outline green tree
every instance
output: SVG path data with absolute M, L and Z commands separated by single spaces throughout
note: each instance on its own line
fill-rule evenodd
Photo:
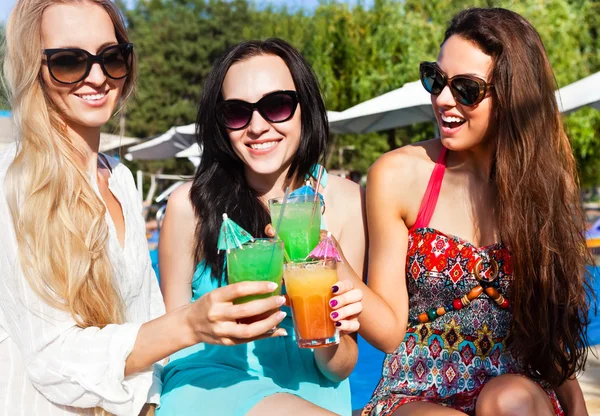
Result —
M 0 85 L 0 110 L 10 109 L 8 101 L 7 94 L 5 88 L 5 84 L 2 71 L 3 71 L 4 56 L 5 50 L 5 26 L 2 24 L 0 24 Z
M 138 83 L 136 93 L 126 107 L 126 133 L 131 136 L 144 138 L 163 133 L 173 126 L 190 124 L 195 121 L 197 104 L 205 78 L 215 60 L 230 46 L 244 39 L 243 32 L 249 20 L 249 6 L 245 0 L 226 1 L 222 0 L 139 0 L 134 9 L 125 12 L 131 38 L 138 56 Z M 152 172 L 186 174 L 193 174 L 193 166 L 186 159 L 172 159 L 168 160 L 127 162 L 130 168 Z M 115 130 L 114 124 L 110 129 Z
M 242 32 L 249 16 L 248 3 L 242 0 L 227 1 L 221 0 L 166 1 L 152 0 L 138 1 L 136 8 L 126 13 L 130 31 L 130 35 L 139 57 L 139 81 L 136 95 L 128 109 L 127 131 L 133 135 L 144 137 L 163 132 L 172 126 L 192 123 L 195 119 L 195 113 L 203 82 L 213 63 L 228 47 L 242 40 Z
M 296 46 L 312 65 L 319 79 L 328 110 L 340 111 L 418 79 L 418 63 L 422 60 L 435 60 L 448 21 L 458 11 L 471 6 L 499 6 L 515 10 L 533 23 L 545 44 L 560 87 L 600 70 L 599 46 L 600 6 L 596 0 L 430 0 L 426 2 L 415 0 L 376 0 L 367 7 L 361 3 L 353 7 L 330 0 L 325 0 L 314 10 L 251 6 L 244 0 L 143 0 L 127 15 L 133 40 L 140 57 L 140 80 L 138 93 L 127 114 L 127 133 L 143 137 L 162 132 L 171 126 L 193 122 L 196 102 L 205 76 L 214 60 L 229 46 L 243 39 L 281 37 Z M 329 167 L 339 167 L 338 150 L 352 145 L 356 150 L 344 153 L 343 165 L 364 171 L 384 152 L 401 145 L 434 137 L 431 122 L 386 132 L 357 135 L 334 135 Z M 597 183 L 600 154 L 596 153 L 600 112 L 582 109 L 565 118 L 584 184 Z

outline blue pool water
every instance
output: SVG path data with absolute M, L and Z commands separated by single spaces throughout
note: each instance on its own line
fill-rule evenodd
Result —
M 369 400 L 374 389 L 379 381 L 381 373 L 381 368 L 384 357 L 384 353 L 376 349 L 366 342 L 361 336 L 358 337 L 359 357 L 358 362 L 353 372 L 350 376 L 350 380 L 352 397 L 352 408 L 357 409 L 362 408 Z
M 152 262 L 152 266 L 156 274 L 156 276 L 159 282 L 160 282 L 159 272 L 158 265 L 158 250 L 151 250 L 150 253 L 150 257 Z
M 358 409 L 363 407 L 368 401 L 379 380 L 381 372 L 381 367 L 384 356 L 382 352 L 374 348 L 359 336 L 358 342 L 359 350 L 359 359 L 355 369 L 351 375 L 350 380 L 352 392 L 352 405 L 353 409 Z M 588 328 L 588 336 L 591 345 L 600 345 L 600 315 L 593 308 L 590 311 L 591 324 Z M 600 266 L 589 270 L 594 276 L 594 293 L 600 297 Z M 156 249 L 150 252 L 153 265 L 158 275 L 158 258 Z
M 593 278 L 593 291 L 598 298 L 597 300 L 598 304 L 597 303 L 598 308 L 591 308 L 589 315 L 591 322 L 588 328 L 588 333 L 589 341 L 591 345 L 600 345 L 600 265 L 599 267 L 591 268 L 589 269 L 592 274 Z

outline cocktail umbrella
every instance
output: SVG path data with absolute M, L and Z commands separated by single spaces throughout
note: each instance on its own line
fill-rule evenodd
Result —
M 340 263 L 342 260 L 341 256 L 337 249 L 332 236 L 330 232 L 328 232 L 326 238 L 319 242 L 319 243 L 311 252 L 306 258 L 317 260 L 330 260 L 332 259 Z
M 289 198 L 291 199 L 304 196 L 308 197 L 307 200 L 313 200 L 315 193 L 315 191 L 313 187 L 308 185 L 305 185 L 301 187 L 290 193 Z M 320 205 L 324 207 L 324 199 L 322 195 L 323 194 L 319 194 Z
M 245 230 L 232 220 L 228 218 L 227 214 L 223 213 L 223 222 L 221 226 L 218 241 L 218 250 L 220 251 L 225 250 L 228 254 L 231 249 L 239 248 L 246 242 L 254 240 L 252 236 Z

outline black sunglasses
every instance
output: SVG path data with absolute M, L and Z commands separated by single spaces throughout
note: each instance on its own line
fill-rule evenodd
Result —
M 85 50 L 77 48 L 68 48 L 46 49 L 43 52 L 46 57 L 46 62 L 50 75 L 55 81 L 65 84 L 72 84 L 80 82 L 88 76 L 93 64 L 98 63 L 106 77 L 113 79 L 121 79 L 126 77 L 130 73 L 133 59 L 133 43 L 126 43 L 107 47 L 96 55 L 94 55 Z
M 459 75 L 449 78 L 439 67 L 436 63 L 428 62 L 421 62 L 420 67 L 420 79 L 425 90 L 432 95 L 439 95 L 447 84 L 453 96 L 458 103 L 467 106 L 474 106 L 482 101 L 486 94 L 489 88 L 493 88 L 493 85 L 478 77 L 470 75 Z
M 281 123 L 287 121 L 292 118 L 296 110 L 298 103 L 298 94 L 294 91 L 285 90 L 287 91 L 277 91 L 267 94 L 255 103 L 250 103 L 240 100 L 228 100 L 217 102 L 216 111 L 216 117 L 219 124 L 228 129 L 233 130 L 239 130 L 248 126 L 252 118 L 254 110 L 257 110 L 262 117 L 269 122 L 274 123 Z

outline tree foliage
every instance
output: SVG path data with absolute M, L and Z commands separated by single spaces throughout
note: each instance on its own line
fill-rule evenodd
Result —
M 5 33 L 5 26 L 0 23 L 0 110 L 5 110 L 10 108 L 8 102 L 5 88 L 2 76 L 1 75 L 3 66 L 4 58 Z

